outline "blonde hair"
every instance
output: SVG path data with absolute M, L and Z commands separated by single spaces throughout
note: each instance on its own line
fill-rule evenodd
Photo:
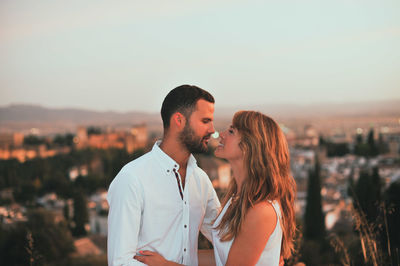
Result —
M 281 253 L 285 259 L 290 257 L 294 249 L 293 241 L 296 229 L 294 206 L 294 202 L 296 191 L 296 184 L 290 172 L 290 157 L 288 147 L 285 136 L 276 122 L 269 117 L 258 112 L 250 111 L 238 111 L 233 118 L 233 128 L 237 129 L 240 134 L 241 138 L 239 145 L 244 154 L 244 162 L 247 167 L 247 177 L 243 184 L 239 195 L 236 195 L 237 191 L 237 184 L 233 178 L 223 201 L 223 207 L 233 195 L 239 196 L 237 200 L 232 201 L 231 205 L 227 210 L 216 229 L 220 230 L 220 236 L 222 241 L 227 241 L 233 239 L 239 232 L 247 212 L 249 208 L 260 202 L 268 200 L 277 200 L 281 206 L 282 216 L 281 222 L 283 234 Z

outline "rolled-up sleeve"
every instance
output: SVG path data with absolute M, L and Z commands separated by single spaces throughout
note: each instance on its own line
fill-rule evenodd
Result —
M 138 237 L 141 224 L 141 220 L 143 201 L 142 192 L 140 186 L 135 178 L 125 171 L 121 170 L 121 171 L 112 182 L 108 191 L 107 199 L 109 204 L 108 225 L 107 253 L 109 266 L 130 265 L 145 265 L 132 258 L 136 253 L 138 242 Z

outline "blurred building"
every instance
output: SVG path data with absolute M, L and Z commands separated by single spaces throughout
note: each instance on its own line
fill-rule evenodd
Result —
M 388 147 L 388 151 L 390 155 L 400 155 L 400 132 L 395 132 L 397 133 L 392 133 L 382 134 L 383 140 L 387 143 Z
M 44 195 L 36 200 L 36 203 L 40 206 L 49 211 L 53 214 L 55 224 L 56 223 L 58 223 L 64 220 L 65 220 L 64 211 L 64 206 L 69 203 L 64 200 L 59 198 L 56 193 L 52 192 Z M 73 205 L 71 200 L 69 204 Z
M 286 137 L 288 144 L 293 147 L 296 146 L 313 148 L 311 147 L 317 147 L 319 143 L 319 134 L 317 130 L 311 125 L 307 125 L 302 128 L 297 130 L 291 129 L 287 127 L 281 127 Z
M 44 158 L 51 157 L 57 154 L 65 154 L 70 152 L 70 147 L 65 147 L 49 148 L 44 144 L 40 144 L 42 145 L 28 146 L 12 147 L 0 149 L 0 159 L 4 160 L 15 159 L 21 162 L 25 162 L 27 160 L 33 159 L 37 157 Z
M 87 237 L 83 237 L 74 241 L 75 251 L 73 254 L 74 257 L 78 257 L 93 256 L 99 255 L 103 253 L 101 249 L 98 247 L 96 245 L 91 239 Z
M 16 132 L 18 133 L 6 134 L 0 134 L 0 149 L 17 148 L 22 146 L 23 144 L 24 139 L 24 135 L 21 133 Z
M 142 125 L 135 126 L 131 128 L 130 133 L 127 137 L 125 142 L 125 146 L 128 153 L 132 153 L 134 150 L 141 149 L 145 148 L 148 143 L 149 139 L 148 130 L 147 126 L 142 124 Z
M 90 196 L 88 203 L 89 214 L 89 218 L 90 232 L 94 234 L 102 235 L 103 236 L 107 236 L 108 227 L 107 226 L 107 217 L 109 208 L 107 200 L 107 190 L 99 190 L 94 194 Z
M 214 188 L 223 190 L 228 188 L 231 178 L 231 168 L 229 163 L 221 159 L 214 157 L 202 155 L 197 155 L 196 157 L 199 167 L 203 169 L 209 177 L 212 183 Z
M 78 127 L 77 135 L 74 140 L 75 146 L 78 149 L 88 148 L 107 149 L 112 148 L 125 149 L 128 153 L 132 153 L 134 151 L 138 149 L 145 148 L 148 142 L 148 131 L 147 126 L 142 124 L 142 125 L 133 126 L 129 131 L 114 131 L 102 133 L 88 134 L 86 127 Z
M 12 203 L 12 204 L 5 206 L 0 206 L 0 224 L 3 226 L 7 227 L 19 222 L 24 222 L 28 221 L 26 215 L 27 211 L 26 207 L 16 203 Z

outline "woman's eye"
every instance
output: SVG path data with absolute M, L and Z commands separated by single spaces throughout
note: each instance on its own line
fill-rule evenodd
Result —
M 227 131 L 231 134 L 233 134 L 235 132 L 231 129 L 230 129 Z

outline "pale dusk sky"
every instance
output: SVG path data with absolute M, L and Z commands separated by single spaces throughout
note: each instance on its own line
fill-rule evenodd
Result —
M 182 84 L 193 84 L 208 90 L 214 95 L 219 106 L 248 106 L 267 103 L 294 103 L 303 104 L 323 102 L 349 102 L 394 99 L 400 99 L 400 0 L 371 1 L 367 0 L 243 1 L 234 0 L 226 1 L 189 1 L 185 0 L 153 1 L 131 1 L 75 0 L 65 1 L 43 0 L 1 0 L 0 5 L 0 107 L 15 103 L 39 104 L 48 107 L 76 107 L 95 110 L 131 111 L 135 110 L 158 112 L 163 98 L 173 88 Z

